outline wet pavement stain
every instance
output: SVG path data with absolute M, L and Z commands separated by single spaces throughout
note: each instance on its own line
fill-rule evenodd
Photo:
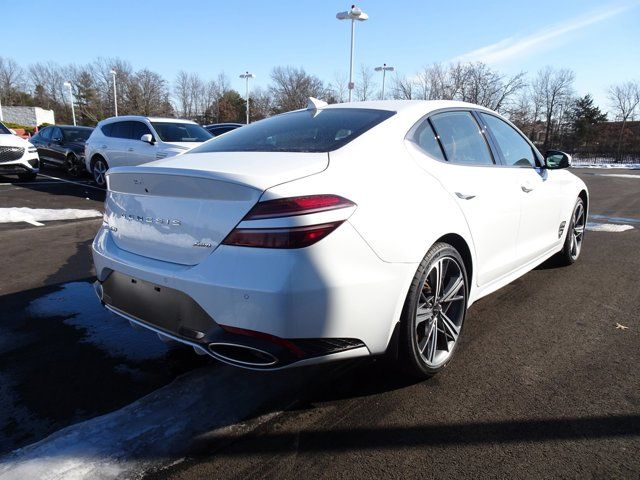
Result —
M 152 332 L 133 330 L 126 321 L 109 312 L 101 306 L 93 291 L 91 280 L 38 289 L 0 297 L 3 309 L 0 325 L 0 454 L 7 452 L 38 440 L 68 425 L 120 408 L 168 383 L 180 374 L 211 362 L 211 360 L 195 355 L 191 349 L 179 346 L 171 347 L 163 343 Z

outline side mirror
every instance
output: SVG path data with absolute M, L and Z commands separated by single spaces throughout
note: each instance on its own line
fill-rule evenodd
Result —
M 571 155 L 561 151 L 554 150 L 550 150 L 546 152 L 545 159 L 545 164 L 546 168 L 551 169 L 561 169 L 570 167 L 572 163 L 572 159 Z
M 155 142 L 154 138 L 152 134 L 145 134 L 140 137 L 141 142 L 142 141 L 153 145 Z
M 53 138 L 52 141 L 53 143 L 60 144 L 62 143 L 62 138 L 56 137 L 58 138 Z

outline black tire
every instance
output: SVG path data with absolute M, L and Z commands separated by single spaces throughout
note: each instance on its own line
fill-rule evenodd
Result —
M 467 309 L 469 288 L 465 266 L 462 258 L 456 249 L 447 243 L 438 242 L 431 247 L 422 261 L 415 275 L 407 296 L 401 317 L 398 350 L 398 359 L 401 367 L 410 377 L 424 379 L 443 371 L 453 358 L 461 336 Z M 431 318 L 420 322 L 418 307 L 423 311 L 429 310 L 428 297 L 433 293 L 429 284 L 433 284 L 433 271 L 438 268 L 445 272 L 441 290 L 443 294 L 456 289 L 455 279 L 461 278 L 463 283 L 456 292 L 464 298 L 443 302 L 444 295 L 437 300 L 437 294 L 432 296 Z M 426 357 L 427 350 L 431 350 L 427 332 L 434 324 L 435 329 L 433 343 L 433 351 L 440 351 L 445 355 L 442 362 L 430 362 Z M 451 346 L 445 331 L 442 314 L 450 321 L 450 317 L 456 316 L 457 333 Z M 425 326 L 422 340 L 419 332 L 423 323 Z M 424 353 L 420 349 L 420 343 L 424 343 L 426 337 Z M 447 272 L 451 267 L 451 278 L 447 278 Z M 437 345 L 442 345 L 444 349 L 439 349 Z M 439 326 L 444 327 L 440 331 Z M 431 355 L 433 361 L 435 356 Z
M 91 166 L 91 171 L 93 178 L 94 182 L 100 187 L 106 187 L 106 179 L 104 175 L 109 167 L 105 159 L 101 156 L 97 155 L 92 159 Z
M 66 158 L 65 165 L 66 172 L 72 177 L 77 178 L 80 174 L 81 170 L 81 166 L 77 158 L 74 153 L 69 153 Z
M 578 197 L 570 219 L 568 222 L 568 228 L 563 248 L 556 256 L 557 264 L 564 266 L 569 266 L 576 262 L 580 255 L 586 224 L 586 210 L 584 207 L 584 202 L 582 198 Z M 578 227 L 581 231 L 578 236 L 578 243 L 574 243 L 574 239 L 576 239 L 576 222 L 578 222 Z M 578 216 L 582 211 L 582 217 Z
M 18 174 L 18 179 L 21 181 L 26 181 L 24 182 L 36 180 L 37 176 L 37 172 L 32 172 L 31 171 L 27 172 Z

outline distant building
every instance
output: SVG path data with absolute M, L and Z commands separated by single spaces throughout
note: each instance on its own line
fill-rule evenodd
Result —
M 34 127 L 39 126 L 45 123 L 50 124 L 55 124 L 54 110 L 46 110 L 39 107 L 17 106 L 2 106 L 3 120 L 8 123 L 13 123 L 25 126 Z

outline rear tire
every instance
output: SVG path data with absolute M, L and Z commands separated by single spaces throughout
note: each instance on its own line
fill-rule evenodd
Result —
M 24 182 L 36 180 L 37 176 L 37 172 L 30 172 L 32 171 L 18 174 L 18 179 L 21 181 L 26 181 Z
M 560 265 L 569 266 L 576 262 L 581 252 L 582 245 L 586 224 L 586 211 L 583 199 L 579 197 L 573 209 L 566 236 L 563 248 L 557 255 L 557 260 Z
M 462 258 L 456 249 L 447 243 L 440 242 L 433 245 L 426 254 L 415 275 L 405 302 L 401 318 L 398 351 L 398 359 L 404 371 L 412 377 L 424 379 L 442 371 L 451 361 L 455 353 L 463 327 L 468 301 L 469 290 L 466 270 Z
M 92 162 L 92 173 L 94 181 L 99 187 L 106 187 L 106 173 L 109 167 L 105 159 L 100 156 L 96 156 Z

